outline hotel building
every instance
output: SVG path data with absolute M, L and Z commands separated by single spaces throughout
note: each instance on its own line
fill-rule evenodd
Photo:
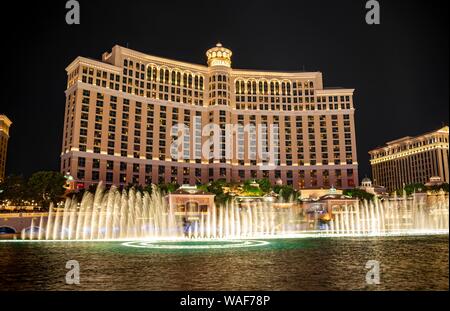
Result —
M 416 137 L 406 137 L 389 142 L 384 146 L 370 151 L 372 174 L 375 184 L 382 185 L 390 192 L 398 189 L 402 189 L 404 185 L 415 183 L 421 183 L 425 184 L 431 177 L 439 177 L 444 182 L 449 183 L 449 169 L 448 165 L 449 153 L 449 127 L 446 126 L 442 128 Z
M 104 53 L 101 61 L 78 57 L 66 68 L 68 76 L 66 95 L 64 131 L 61 159 L 61 172 L 72 175 L 80 187 L 101 181 L 107 184 L 123 185 L 130 183 L 141 184 L 174 182 L 193 185 L 223 178 L 229 181 L 240 181 L 252 178 L 269 178 L 272 183 L 279 182 L 298 188 L 316 188 L 325 187 L 350 188 L 358 185 L 358 169 L 354 120 L 353 89 L 323 87 L 322 72 L 276 72 L 234 69 L 231 65 L 231 51 L 218 44 L 206 52 L 207 65 L 199 65 L 156 57 L 116 45 L 111 52 Z M 172 125 L 185 124 L 194 138 L 185 137 L 181 143 L 184 158 L 172 158 L 171 147 L 176 135 L 171 131 Z M 276 135 L 264 136 L 258 132 L 226 134 L 225 127 L 230 124 L 244 126 L 277 126 Z M 200 151 L 210 137 L 200 134 L 211 123 L 218 127 L 218 144 L 212 146 L 216 156 L 211 159 Z M 271 150 L 275 159 L 271 167 L 264 166 L 264 159 L 257 150 L 264 150 L 268 155 L 269 144 L 279 146 Z M 234 149 L 231 157 L 226 156 L 228 146 Z M 256 143 L 252 143 L 257 135 Z
M 0 182 L 2 182 L 5 178 L 6 161 L 7 155 L 7 149 L 9 137 L 9 129 L 12 123 L 6 115 L 0 114 Z

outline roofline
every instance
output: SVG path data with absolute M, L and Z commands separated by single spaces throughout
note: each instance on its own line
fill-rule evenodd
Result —
M 429 135 L 440 132 L 447 133 L 449 133 L 449 129 L 448 124 L 444 126 L 439 128 L 435 130 L 427 132 L 426 133 L 414 136 L 408 136 L 394 140 L 388 142 L 384 145 L 370 150 L 368 153 L 371 154 L 382 149 L 388 148 L 399 143 L 403 141 L 412 140 L 420 137 Z
M 115 44 L 113 47 L 111 52 L 105 52 L 109 55 L 116 50 L 122 55 L 139 58 L 148 62 L 157 62 L 162 65 L 183 67 L 181 68 L 185 70 L 197 70 L 201 72 L 206 73 L 210 71 L 211 67 L 204 65 L 175 60 L 149 54 Z M 245 75 L 258 77 L 260 78 L 264 76 L 282 78 L 284 77 L 289 78 L 304 78 L 309 79 L 322 78 L 322 72 L 318 71 L 294 71 L 292 72 L 286 71 L 254 70 L 250 69 L 228 68 L 231 72 L 230 73 L 231 76 L 240 76 Z M 67 72 L 71 70 L 78 62 L 84 62 L 92 64 L 112 70 L 117 71 L 121 70 L 121 68 L 99 60 L 79 56 L 66 67 Z M 338 89 L 324 89 L 327 90 L 332 90 L 335 92 L 353 92 L 355 89 L 336 88 Z
M 9 128 L 12 124 L 12 121 L 4 114 L 0 114 L 0 120 L 3 120 L 7 125 Z
M 71 71 L 74 66 L 85 63 L 91 65 L 93 65 L 104 69 L 122 73 L 122 68 L 112 65 L 108 63 L 85 57 L 79 56 L 74 60 L 65 68 L 66 72 L 67 72 Z
M 344 94 L 353 94 L 355 90 L 354 88 L 326 88 L 319 90 L 315 90 L 316 95 L 327 95 Z
M 208 66 L 193 63 L 185 62 L 157 56 L 145 53 L 124 47 L 119 45 L 115 45 L 112 50 L 117 49 L 118 49 L 125 55 L 131 56 L 139 58 L 145 59 L 151 62 L 151 60 L 157 61 L 163 63 L 185 67 L 194 68 L 201 71 L 208 71 Z

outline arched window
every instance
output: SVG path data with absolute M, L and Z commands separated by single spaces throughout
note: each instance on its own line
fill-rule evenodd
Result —
M 152 68 L 153 67 L 149 66 L 147 68 L 147 80 L 150 81 L 152 80 Z
M 177 85 L 180 86 L 181 80 L 181 73 L 179 72 L 177 72 Z
M 159 80 L 161 83 L 164 82 L 164 72 L 165 70 L 161 68 L 160 67 L 159 76 Z
M 156 81 L 157 79 L 157 67 L 153 67 L 152 65 L 152 81 Z
M 272 80 L 270 83 L 270 94 L 273 95 L 275 94 L 275 84 Z
M 165 72 L 164 77 L 164 81 L 165 83 L 169 83 L 169 77 L 170 73 L 168 69 L 166 69 Z
M 195 76 L 194 83 L 195 90 L 196 89 L 200 88 L 199 87 L 199 80 L 198 76 Z
M 257 92 L 256 93 L 257 86 L 256 85 L 256 81 L 252 81 L 252 94 L 256 94 Z
M 238 80 L 236 80 L 235 84 L 236 94 L 240 94 L 240 84 Z
M 176 74 L 178 74 L 174 71 L 172 71 L 171 77 L 171 81 L 172 85 L 176 85 Z

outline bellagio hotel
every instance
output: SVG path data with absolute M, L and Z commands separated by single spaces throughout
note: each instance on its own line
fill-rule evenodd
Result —
M 102 181 L 107 184 L 123 185 L 131 183 L 143 185 L 174 182 L 193 185 L 223 178 L 229 181 L 241 181 L 254 178 L 268 178 L 271 182 L 291 185 L 295 188 L 350 188 L 358 185 L 358 169 L 354 120 L 353 89 L 337 88 L 323 88 L 322 72 L 279 72 L 233 69 L 231 65 L 232 52 L 218 44 L 206 52 L 207 66 L 177 61 L 149 55 L 116 45 L 111 52 L 103 53 L 101 61 L 78 57 L 66 68 L 68 76 L 66 96 L 63 143 L 61 157 L 61 171 L 72 176 L 81 187 Z M 277 126 L 277 135 L 271 136 L 275 161 L 272 166 L 265 166 L 260 156 L 254 156 L 257 145 L 269 143 L 259 138 L 254 144 L 251 136 L 238 133 L 232 143 L 238 156 L 225 157 L 227 141 L 225 126 L 230 125 Z M 170 148 L 176 138 L 171 130 L 174 124 L 183 124 L 200 139 L 183 139 L 184 150 L 190 157 L 174 158 Z M 211 124 L 219 128 L 218 156 L 211 158 L 199 152 L 200 148 L 210 137 L 201 131 Z

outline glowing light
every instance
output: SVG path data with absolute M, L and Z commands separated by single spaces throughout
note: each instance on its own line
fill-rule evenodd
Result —
M 126 242 L 122 244 L 123 246 L 139 248 L 160 249 L 225 249 L 234 248 L 253 247 L 264 246 L 270 244 L 270 243 L 266 241 L 250 240 L 218 240 L 211 243 L 194 244 L 186 243 L 175 242 L 165 241 L 142 241 Z

